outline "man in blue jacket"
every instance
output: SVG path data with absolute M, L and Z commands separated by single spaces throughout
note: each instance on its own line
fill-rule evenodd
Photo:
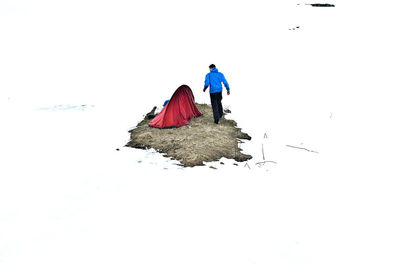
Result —
M 210 93 L 211 103 L 213 111 L 214 121 L 217 125 L 218 123 L 220 118 L 222 117 L 223 113 L 223 109 L 221 101 L 222 99 L 222 92 L 223 88 L 221 83 L 223 83 L 227 91 L 227 94 L 230 95 L 230 89 L 228 84 L 223 74 L 219 72 L 215 65 L 211 64 L 209 67 L 210 71 L 211 72 L 207 74 L 205 78 L 205 83 L 203 91 L 204 93 L 208 87 L 209 85 L 210 87 Z

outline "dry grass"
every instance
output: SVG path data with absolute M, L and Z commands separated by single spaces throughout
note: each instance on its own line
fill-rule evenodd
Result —
M 213 116 L 211 106 L 204 104 L 196 104 L 197 108 L 203 113 L 203 116 L 193 118 L 190 122 L 190 126 L 184 126 L 179 128 L 161 129 L 149 127 L 148 124 L 151 120 L 146 118 L 137 125 L 137 127 L 129 131 L 131 134 L 131 140 L 125 145 L 130 147 L 144 149 L 153 148 L 166 156 L 180 161 L 182 165 L 191 167 L 205 164 L 202 162 L 209 162 L 218 160 L 223 157 L 240 161 L 250 160 L 252 156 L 241 153 L 241 149 L 238 147 L 238 143 L 243 141 L 239 139 L 246 139 L 250 140 L 251 138 L 248 134 L 241 132 L 241 129 L 236 127 L 237 125 L 235 121 L 226 119 L 223 117 L 218 125 L 213 122 Z M 224 112 L 230 112 L 228 109 Z

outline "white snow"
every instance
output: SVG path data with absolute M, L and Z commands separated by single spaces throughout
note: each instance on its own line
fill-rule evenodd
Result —
M 90 0 L 52 1 L 2 0 L 0 6 L 0 266 L 31 265 L 219 265 L 325 265 L 399 265 L 400 235 L 398 154 L 400 150 L 398 121 L 399 53 L 397 2 L 392 1 L 330 1 L 335 8 L 315 8 L 298 1 L 129 1 L 96 1 Z M 205 167 L 183 168 L 152 150 L 146 151 L 123 147 L 129 139 L 128 130 L 134 127 L 152 107 L 162 105 L 180 85 L 187 84 L 192 88 L 197 102 L 209 103 L 208 93 L 202 93 L 204 78 L 212 62 L 224 73 L 232 89 L 230 97 L 224 93 L 223 105 L 231 109 L 230 117 L 253 138 L 240 146 L 254 159 L 234 166 L 232 160 L 209 163 Z M 256 164 L 263 161 L 262 146 L 265 159 L 276 163 Z

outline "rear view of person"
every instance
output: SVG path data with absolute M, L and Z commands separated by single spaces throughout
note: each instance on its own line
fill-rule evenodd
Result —
M 223 114 L 223 109 L 221 101 L 222 101 L 222 92 L 223 88 L 221 83 L 223 83 L 227 91 L 227 94 L 230 95 L 230 89 L 228 84 L 224 76 L 221 72 L 218 72 L 218 70 L 214 64 L 209 65 L 210 72 L 205 76 L 205 82 L 203 92 L 210 86 L 210 95 L 211 103 L 213 111 L 214 123 L 218 124 L 219 120 Z

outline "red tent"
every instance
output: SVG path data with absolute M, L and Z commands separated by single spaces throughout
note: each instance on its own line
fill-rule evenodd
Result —
M 197 108 L 194 101 L 194 97 L 192 91 L 189 86 L 185 85 L 181 85 L 173 94 L 170 100 L 165 106 L 159 114 L 149 123 L 149 126 L 154 127 L 161 128 L 178 127 L 189 124 L 189 120 L 194 117 L 201 116 L 202 114 Z

